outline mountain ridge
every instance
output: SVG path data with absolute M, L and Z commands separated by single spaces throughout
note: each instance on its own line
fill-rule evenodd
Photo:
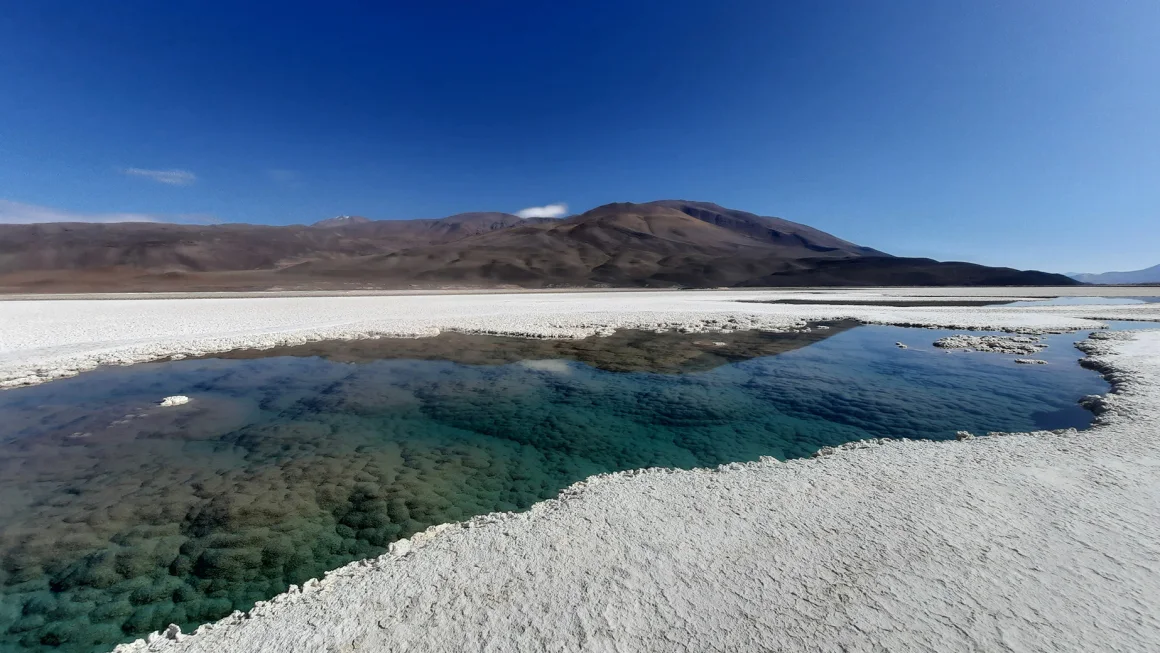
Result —
M 1082 283 L 1099 284 L 1141 284 L 1160 283 L 1160 264 L 1139 270 L 1125 271 L 1113 271 L 1101 273 L 1069 273 L 1068 276 Z
M 329 228 L 345 226 L 355 224 L 361 224 L 371 222 L 371 219 L 363 216 L 351 215 L 340 215 L 327 219 L 321 220 L 310 225 L 310 227 L 321 228 Z
M 374 220 L 360 216 L 338 216 L 310 225 L 177 225 L 158 223 L 0 225 L 0 289 L 6 292 L 128 289 L 399 288 L 492 287 L 705 287 L 771 285 L 951 285 L 960 284 L 1035 285 L 1076 283 L 1062 275 L 895 257 L 803 224 L 696 201 L 660 200 L 642 203 L 612 203 L 561 219 L 527 219 L 501 212 L 469 212 L 437 219 Z

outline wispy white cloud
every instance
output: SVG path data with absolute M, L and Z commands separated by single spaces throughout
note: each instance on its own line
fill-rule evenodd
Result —
M 133 222 L 159 222 L 197 224 L 213 224 L 221 222 L 209 214 L 154 214 L 132 213 L 83 213 L 0 199 L 0 224 L 23 224 L 61 222 L 81 222 L 104 223 Z
M 566 203 L 557 203 L 543 206 L 528 207 L 517 212 L 516 215 L 522 218 L 558 218 L 567 214 L 568 209 Z
M 197 179 L 195 174 L 189 171 L 177 169 L 165 170 L 155 170 L 131 167 L 123 169 L 125 175 L 144 177 L 156 182 L 169 185 L 182 186 L 192 185 Z

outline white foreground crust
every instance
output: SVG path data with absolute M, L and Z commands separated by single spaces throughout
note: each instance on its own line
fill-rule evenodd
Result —
M 647 470 L 592 477 L 522 514 L 495 514 L 435 528 L 394 545 L 386 556 L 356 563 L 181 638 L 160 636 L 119 647 L 118 651 L 556 651 L 759 651 L 1017 651 L 1160 650 L 1160 444 L 1160 332 L 1100 333 L 1082 346 L 1114 386 L 1113 394 L 1088 401 L 1099 418 L 1088 432 L 1041 432 L 945 441 L 873 441 L 824 450 L 817 458 L 782 463 L 772 459 L 692 471 Z M 1088 306 L 1022 314 L 1004 310 L 826 308 L 870 321 L 961 326 L 982 311 L 998 327 L 1035 329 L 1085 325 L 1080 316 L 1124 316 L 1120 308 L 1089 312 Z M 757 307 L 751 326 L 818 318 L 819 307 Z M 501 325 L 510 306 L 485 319 L 472 307 L 461 324 Z M 566 331 L 581 321 L 540 313 L 533 319 Z M 536 313 L 527 302 L 556 300 L 534 295 L 520 298 L 520 309 Z M 679 321 L 680 316 L 659 311 L 654 321 Z M 1135 309 L 1130 314 L 1155 318 L 1156 309 Z M 636 312 L 617 326 L 639 325 Z M 710 306 L 689 311 L 703 321 Z M 617 321 L 588 315 L 589 324 Z M 643 294 L 626 296 L 639 306 Z
M 1084 344 L 1115 385 L 1096 428 L 1083 432 L 1017 434 L 939 442 L 874 441 L 825 450 L 818 458 L 782 463 L 774 460 L 689 471 L 649 470 L 593 477 L 523 514 L 491 514 L 460 524 L 439 526 L 393 545 L 387 555 L 347 566 L 179 640 L 158 636 L 122 646 L 117 651 L 273 652 L 342 650 L 651 651 L 1029 651 L 1156 650 L 1160 645 L 1160 614 L 1154 609 L 1160 586 L 1160 453 L 1160 331 L 1125 341 L 1118 334 Z

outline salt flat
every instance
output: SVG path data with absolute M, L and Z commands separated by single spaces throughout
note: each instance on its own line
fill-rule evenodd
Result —
M 156 360 L 175 355 L 197 355 L 241 348 L 260 348 L 326 339 L 349 339 L 384 336 L 413 337 L 434 335 L 443 330 L 539 337 L 586 337 L 624 328 L 655 329 L 790 329 L 809 320 L 849 318 L 875 323 L 973 329 L 990 328 L 1030 331 L 1091 328 L 1101 319 L 1160 319 L 1160 304 L 1122 306 L 974 307 L 893 308 L 872 306 L 786 305 L 752 303 L 791 298 L 827 298 L 831 300 L 925 296 L 1013 299 L 1053 295 L 1054 289 L 964 289 L 958 296 L 945 289 L 868 289 L 832 291 L 718 291 L 590 292 L 455 295 L 262 296 L 195 298 L 19 300 L 0 302 L 0 388 L 25 385 L 70 375 L 103 364 L 124 364 Z
M 341 568 L 323 580 L 188 635 L 120 646 L 121 651 L 573 650 L 1144 651 L 1160 648 L 1160 376 L 1160 331 L 1104 334 L 1082 344 L 1090 359 L 1113 383 L 1113 393 L 1095 405 L 1100 415 L 1090 431 L 999 435 L 954 442 L 887 441 L 850 445 L 809 460 L 728 465 L 714 470 L 630 472 L 591 478 L 525 513 L 489 515 L 396 542 L 389 555 Z M 318 338 L 432 334 L 440 329 L 577 338 L 620 328 L 789 328 L 809 320 L 848 317 L 876 323 L 1024 331 L 1089 328 L 1101 319 L 1160 319 L 1160 305 L 1116 306 L 886 308 L 738 303 L 804 295 L 799 292 L 593 293 L 453 296 L 5 302 L 0 320 L 0 378 L 10 385 L 45 381 L 105 362 L 134 362 L 178 354 L 280 344 Z M 1025 296 L 1026 290 L 987 289 L 987 296 Z M 865 298 L 868 290 L 827 294 Z M 893 289 L 882 296 L 915 296 Z

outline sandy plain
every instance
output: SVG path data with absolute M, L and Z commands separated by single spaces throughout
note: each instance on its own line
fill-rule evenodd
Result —
M 858 443 L 785 464 L 772 459 L 694 471 L 648 470 L 589 478 L 523 514 L 494 514 L 440 527 L 393 545 L 391 554 L 347 566 L 291 592 L 187 636 L 171 632 L 120 647 L 121 651 L 588 650 L 716 651 L 721 650 L 973 651 L 1156 650 L 1160 643 L 1160 398 L 1160 330 L 1098 334 L 1080 343 L 1088 364 L 1105 373 L 1114 391 L 1090 404 L 1099 417 L 1091 430 L 995 435 L 948 442 L 890 440 Z M 430 335 L 442 330 L 543 337 L 586 337 L 623 329 L 790 329 L 814 320 L 854 319 L 870 323 L 1033 332 L 1097 328 L 1103 320 L 1160 320 L 1160 304 L 1011 307 L 895 307 L 751 303 L 781 298 L 958 297 L 1034 298 L 1044 289 L 971 289 L 957 294 L 943 289 L 844 291 L 593 293 L 446 296 L 292 297 L 253 299 L 54 300 L 6 302 L 0 315 L 0 382 L 11 387 L 66 376 L 95 366 L 336 338 Z M 1134 287 L 1128 297 L 1150 294 Z

